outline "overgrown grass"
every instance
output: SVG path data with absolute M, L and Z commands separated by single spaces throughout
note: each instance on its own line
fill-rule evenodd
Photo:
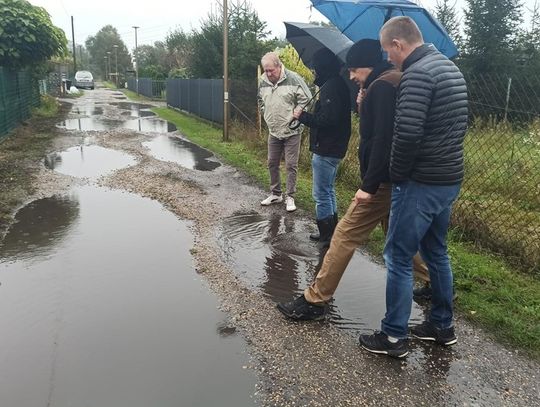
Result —
M 142 95 L 141 94 L 137 95 L 137 93 L 132 91 L 128 89 L 118 89 L 121 91 L 129 98 L 136 101 L 147 101 L 152 100 Z
M 540 357 L 540 282 L 537 278 L 526 275 L 518 269 L 511 266 L 502 258 L 477 249 L 472 245 L 460 241 L 457 233 L 449 233 L 449 249 L 455 276 L 455 284 L 458 295 L 455 305 L 463 316 L 487 328 L 492 335 L 503 342 L 519 348 L 536 357 Z M 259 138 L 253 130 L 236 125 L 232 127 L 230 132 L 233 142 L 222 142 L 222 129 L 213 127 L 195 118 L 168 108 L 156 108 L 152 110 L 162 118 L 174 123 L 183 134 L 196 143 L 215 152 L 226 162 L 243 170 L 261 185 L 266 186 L 270 183 L 266 167 L 266 149 L 264 141 Z M 299 168 L 297 205 L 311 211 L 314 206 L 311 196 L 311 177 L 309 166 L 305 163 Z M 354 184 L 349 180 L 338 182 L 337 192 L 341 211 L 347 207 L 355 192 Z M 367 247 L 372 254 L 380 259 L 385 237 L 380 229 L 376 229 Z M 304 144 L 302 154 L 306 154 L 306 148 Z
M 33 110 L 33 114 L 39 117 L 47 118 L 51 118 L 57 115 L 60 107 L 60 104 L 57 99 L 49 95 L 41 95 L 41 105 Z

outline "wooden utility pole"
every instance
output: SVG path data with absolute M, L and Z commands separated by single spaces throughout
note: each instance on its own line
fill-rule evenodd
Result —
M 71 18 L 72 36 L 73 60 L 74 75 L 77 71 L 76 54 L 76 49 L 74 31 L 74 19 L 72 15 Z
M 229 141 L 229 97 L 228 74 L 228 9 L 227 0 L 223 0 L 223 71 L 223 87 L 224 91 L 223 98 L 223 141 Z

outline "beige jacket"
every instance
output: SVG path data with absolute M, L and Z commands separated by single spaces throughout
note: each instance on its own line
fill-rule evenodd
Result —
M 302 133 L 303 125 L 294 130 L 289 129 L 288 125 L 293 118 L 292 114 L 295 107 L 299 106 L 303 107 L 312 96 L 310 91 L 305 82 L 298 74 L 283 67 L 280 78 L 275 85 L 270 82 L 264 72 L 259 81 L 258 97 L 259 105 L 264 115 L 264 119 L 269 129 L 270 135 L 274 137 L 283 139 L 298 134 Z M 308 109 L 309 105 L 304 108 Z

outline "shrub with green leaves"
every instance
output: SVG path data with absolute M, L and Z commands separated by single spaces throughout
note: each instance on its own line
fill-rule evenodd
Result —
M 64 55 L 67 51 L 67 42 L 64 32 L 59 28 L 53 25 L 49 15 L 45 9 L 41 7 L 34 6 L 25 0 L 0 0 L 0 66 L 17 68 L 43 62 L 51 57 Z

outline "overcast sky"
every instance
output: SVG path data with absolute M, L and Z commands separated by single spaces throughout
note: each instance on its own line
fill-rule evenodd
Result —
M 75 39 L 77 44 L 83 44 L 87 37 L 94 34 L 105 25 L 110 24 L 117 28 L 125 43 L 130 50 L 134 48 L 134 32 L 132 25 L 140 26 L 138 33 L 138 44 L 151 44 L 156 41 L 163 40 L 168 32 L 174 28 L 179 27 L 186 31 L 199 27 L 200 22 L 216 4 L 214 0 L 155 0 L 140 2 L 133 0 L 29 0 L 32 4 L 44 7 L 50 14 L 54 24 L 65 31 L 67 38 L 71 40 L 71 24 L 70 16 L 74 15 L 75 27 Z M 327 20 L 315 10 L 310 10 L 311 1 L 307 0 L 251 0 L 251 4 L 258 13 L 261 20 L 266 21 L 269 28 L 275 36 L 282 37 L 286 34 L 282 21 L 304 22 Z M 436 5 L 436 0 L 422 0 L 423 7 L 432 8 Z M 532 8 L 535 0 L 523 0 L 526 7 Z M 465 0 L 456 0 L 457 8 L 462 9 L 465 4 Z

